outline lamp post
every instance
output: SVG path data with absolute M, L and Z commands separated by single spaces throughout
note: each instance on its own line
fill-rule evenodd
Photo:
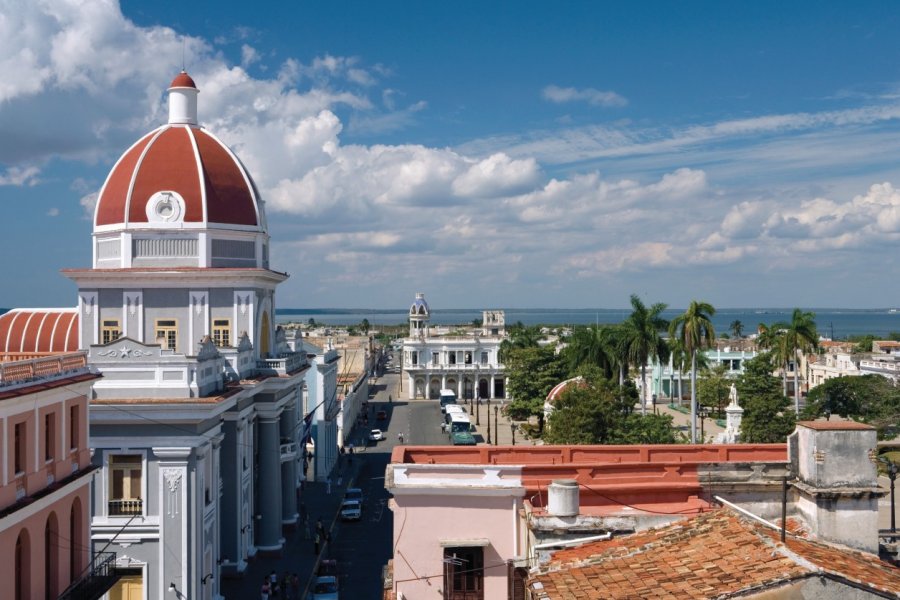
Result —
M 477 400 L 476 398 L 476 426 L 480 426 L 480 409 L 481 401 L 479 397 Z
M 495 441 L 494 445 L 499 445 L 499 432 L 498 417 L 499 407 L 495 405 L 494 408 L 495 418 L 494 422 L 495 426 Z
M 487 441 L 488 445 L 492 445 L 491 430 L 490 407 L 490 398 L 486 399 L 487 409 Z
M 514 422 L 510 422 L 511 435 L 512 439 L 512 445 L 515 446 L 516 441 L 515 439 L 516 425 Z
M 709 407 L 703 406 L 698 407 L 698 415 L 700 419 L 701 431 L 700 439 L 701 443 L 705 443 L 705 438 L 704 427 L 705 419 L 709 413 Z
M 891 533 L 896 533 L 895 508 L 895 482 L 900 471 L 900 465 L 889 460 L 883 457 L 878 459 L 885 464 L 886 470 L 886 474 L 890 481 L 890 513 Z

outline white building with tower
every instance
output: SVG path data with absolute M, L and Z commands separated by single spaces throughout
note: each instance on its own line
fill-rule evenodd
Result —
M 409 311 L 409 336 L 403 342 L 403 368 L 402 381 L 408 398 L 438 399 L 441 389 L 452 389 L 460 399 L 505 399 L 507 386 L 504 369 L 499 356 L 501 343 L 506 338 L 504 310 L 486 310 L 482 312 L 482 322 L 480 327 L 472 327 L 446 335 L 438 335 L 429 325 L 431 313 L 423 293 L 417 293 Z

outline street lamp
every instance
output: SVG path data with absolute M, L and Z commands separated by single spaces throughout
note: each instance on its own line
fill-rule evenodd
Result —
M 705 419 L 709 414 L 710 410 L 709 407 L 702 405 L 698 407 L 698 415 L 700 419 L 701 431 L 701 435 L 700 437 L 701 443 L 705 443 L 705 438 L 704 427 Z
M 479 398 L 477 399 L 476 400 L 476 426 L 480 426 L 480 411 L 481 399 Z
M 499 445 L 499 432 L 498 417 L 499 407 L 495 405 L 494 407 L 495 419 L 494 421 L 495 425 L 495 445 Z
M 470 416 L 474 414 L 473 407 L 473 398 L 471 397 L 468 399 L 469 401 Z
M 514 422 L 510 422 L 510 426 L 512 439 L 512 445 L 515 446 L 516 441 L 515 439 L 516 425 Z
M 885 464 L 886 470 L 886 474 L 890 481 L 890 499 L 891 507 L 890 511 L 891 533 L 896 533 L 895 508 L 895 481 L 900 471 L 900 465 L 884 457 L 880 457 L 879 461 Z
M 486 399 L 487 409 L 487 441 L 488 445 L 492 445 L 491 432 L 490 406 L 490 398 Z

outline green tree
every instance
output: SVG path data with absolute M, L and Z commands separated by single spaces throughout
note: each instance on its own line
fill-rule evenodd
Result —
M 705 370 L 703 376 L 698 382 L 697 398 L 700 405 L 705 406 L 714 407 L 718 418 L 722 418 L 725 406 L 728 400 L 732 380 L 726 376 L 726 366 L 721 364 L 709 369 Z
M 499 353 L 499 358 L 502 364 L 506 362 L 506 358 L 510 351 L 517 349 L 538 347 L 538 342 L 544 337 L 541 333 L 540 328 L 536 326 L 526 327 L 519 321 L 508 330 L 507 338 L 501 342 Z
M 663 303 L 656 303 L 649 307 L 644 304 L 637 295 L 632 294 L 630 300 L 633 311 L 622 324 L 622 336 L 621 341 L 625 354 L 629 361 L 640 365 L 641 381 L 643 396 L 640 401 L 642 414 L 646 414 L 647 405 L 649 398 L 650 386 L 646 385 L 645 373 L 648 360 L 653 358 L 660 362 L 667 359 L 668 348 L 664 339 L 659 333 L 668 327 L 668 322 L 660 316 L 667 306 Z
M 543 406 L 547 395 L 555 385 L 566 378 L 567 371 L 563 358 L 556 354 L 553 346 L 534 346 L 508 349 L 504 359 L 505 373 L 509 381 L 508 390 L 511 400 L 507 409 L 509 415 L 518 420 L 523 420 L 533 415 L 538 417 L 541 430 L 543 426 Z
M 744 370 L 736 382 L 739 402 L 744 411 L 741 426 L 741 440 L 748 443 L 782 443 L 794 429 L 796 422 L 796 414 L 790 410 L 790 400 L 781 392 L 778 379 L 772 375 L 774 355 L 768 351 L 744 362 Z
M 616 352 L 615 341 L 610 333 L 611 328 L 607 326 L 590 325 L 586 327 L 579 327 L 575 328 L 563 352 L 569 368 L 570 372 L 574 372 L 584 365 L 593 365 L 601 369 L 606 379 L 612 379 L 618 362 Z
M 670 337 L 678 339 L 687 355 L 691 357 L 691 443 L 696 443 L 697 437 L 697 400 L 696 396 L 697 386 L 696 380 L 697 370 L 697 354 L 702 349 L 712 347 L 715 342 L 715 331 L 711 319 L 715 313 L 715 309 L 711 304 L 704 302 L 692 301 L 687 310 L 672 321 L 669 330 Z
M 309 327 L 314 327 L 316 326 L 316 322 L 314 318 L 311 317 L 308 319 L 308 323 L 307 323 Z
M 364 335 L 368 335 L 368 333 L 370 329 L 370 323 L 367 318 L 364 318 L 361 322 L 359 327 L 363 332 Z
M 809 393 L 807 405 L 801 415 L 802 419 L 812 419 L 833 414 L 870 424 L 877 428 L 879 437 L 884 439 L 892 436 L 900 423 L 900 389 L 893 385 L 891 381 L 879 375 L 870 374 L 861 376 L 847 376 L 828 379 L 824 383 L 813 388 Z
M 733 338 L 739 339 L 743 337 L 743 323 L 739 320 L 735 320 L 730 323 L 730 328 Z
M 637 390 L 630 381 L 624 386 L 617 386 L 596 369 L 586 371 L 581 382 L 567 387 L 556 402 L 543 436 L 545 442 L 555 444 L 630 444 L 673 443 L 677 440 L 670 415 L 649 415 L 644 416 L 633 413 L 634 404 L 638 398 Z
M 799 414 L 800 410 L 799 367 L 801 363 L 800 358 L 801 354 L 815 351 L 818 347 L 818 334 L 815 321 L 815 314 L 811 312 L 805 312 L 796 307 L 792 314 L 791 322 L 787 325 L 784 336 L 784 354 L 791 357 L 795 364 L 794 373 L 794 395 L 795 413 Z

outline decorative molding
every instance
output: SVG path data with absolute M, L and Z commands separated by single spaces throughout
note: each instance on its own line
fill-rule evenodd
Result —
M 208 335 L 205 335 L 201 340 L 198 346 L 197 360 L 201 361 L 214 359 L 219 357 L 220 354 L 217 348 Z
M 81 300 L 85 315 L 89 316 L 93 314 L 94 308 L 97 302 L 97 292 L 86 292 L 81 295 Z
M 166 486 L 166 515 L 170 518 L 175 518 L 179 513 L 179 488 L 182 482 L 183 473 L 181 469 L 163 469 L 162 473 Z
M 114 349 L 106 350 L 108 351 L 97 352 L 98 356 L 114 358 L 140 358 L 153 355 L 153 353 L 137 348 L 130 348 L 127 346 L 121 346 L 118 350 Z

